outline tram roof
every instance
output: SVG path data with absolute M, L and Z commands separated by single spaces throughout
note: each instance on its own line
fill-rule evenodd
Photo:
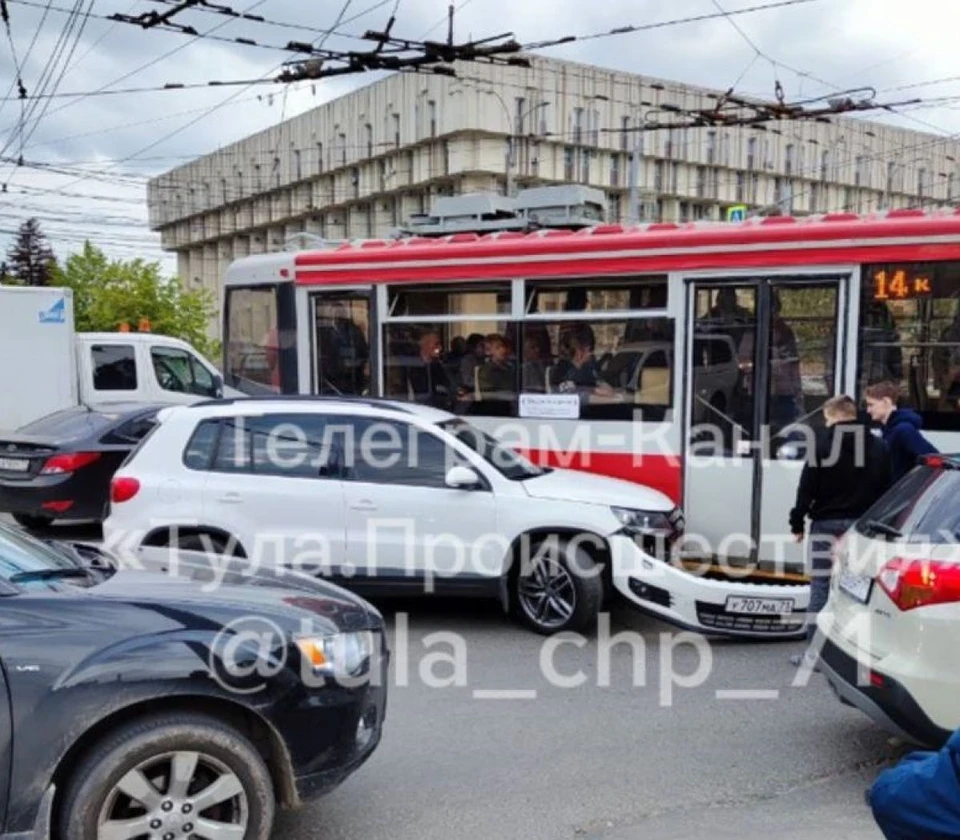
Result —
M 327 248 L 289 253 L 299 284 L 327 284 L 442 281 L 652 273 L 827 266 L 835 267 L 864 263 L 960 260 L 960 210 L 927 211 L 907 209 L 864 215 L 841 213 L 805 217 L 773 216 L 734 223 L 702 222 L 635 225 L 603 224 L 579 230 L 553 229 L 528 232 L 460 233 L 434 238 L 421 237 L 347 242 Z

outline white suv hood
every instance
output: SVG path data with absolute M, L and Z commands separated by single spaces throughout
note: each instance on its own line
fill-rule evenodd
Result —
M 652 511 L 671 511 L 675 506 L 671 499 L 661 492 L 640 484 L 577 470 L 556 469 L 544 475 L 523 481 L 524 488 L 531 497 L 549 500 L 558 500 Z

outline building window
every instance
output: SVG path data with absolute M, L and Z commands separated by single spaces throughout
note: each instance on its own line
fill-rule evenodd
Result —
M 591 128 L 591 141 L 593 146 L 599 146 L 600 130 L 600 113 L 597 109 L 592 111 Z
M 654 188 L 657 193 L 664 193 L 664 163 L 661 161 L 656 161 L 654 171 Z
M 579 145 L 583 143 L 583 124 L 584 108 L 574 108 L 574 121 L 573 140 L 574 144 Z
M 373 132 L 372 124 L 368 123 L 365 126 L 365 137 L 367 157 L 373 157 L 374 153 Z
M 895 174 L 896 168 L 896 163 L 892 161 L 887 163 L 886 186 L 886 190 L 888 197 L 893 193 L 894 189 Z
M 346 133 L 339 133 L 340 157 L 340 165 L 345 166 L 347 162 L 347 150 Z
M 351 170 L 351 182 L 353 190 L 353 197 L 358 198 L 360 194 L 360 169 L 354 166 Z
M 436 101 L 430 100 L 428 103 L 429 136 L 433 138 L 437 136 L 438 129 L 437 106 Z
M 396 113 L 392 115 L 393 123 L 394 145 L 396 149 L 399 149 L 401 145 L 401 137 L 400 114 Z
M 611 186 L 616 187 L 620 185 L 620 177 L 621 157 L 618 153 L 611 156 L 611 163 L 610 180 Z
M 671 192 L 675 195 L 679 193 L 679 163 L 675 162 L 671 164 Z
M 546 136 L 548 132 L 549 103 L 543 102 L 539 107 L 540 121 L 539 134 L 542 136 Z
M 620 148 L 625 151 L 629 148 L 628 137 L 630 126 L 630 116 L 625 116 L 621 118 L 621 122 Z
M 676 129 L 672 128 L 668 129 L 667 136 L 665 143 L 664 156 L 668 159 L 672 159 L 672 158 L 676 152 L 677 142 L 677 138 Z
M 299 181 L 302 180 L 302 161 L 301 152 L 298 148 L 293 151 L 294 161 L 294 174 L 295 180 Z
M 787 144 L 785 151 L 785 163 L 784 168 L 785 174 L 789 177 L 793 176 L 795 165 L 795 154 L 796 148 L 794 144 Z
M 917 194 L 921 199 L 925 197 L 927 184 L 926 183 L 927 178 L 926 177 L 927 173 L 925 168 L 921 168 L 918 170 L 917 185 Z
M 747 145 L 747 169 L 752 170 L 756 168 L 757 162 L 757 153 L 758 141 L 756 137 L 749 137 Z
M 863 180 L 864 156 L 857 156 L 855 159 L 854 184 L 858 188 L 863 185 Z
M 586 148 L 582 150 L 581 178 L 581 182 L 585 184 L 589 183 L 590 179 L 591 150 Z
M 829 180 L 831 156 L 829 150 L 823 150 L 821 158 L 821 165 L 820 176 L 821 180 L 825 182 Z
M 736 174 L 735 199 L 736 203 L 741 203 L 745 201 L 745 191 L 746 177 L 744 172 L 738 171 Z
M 696 197 L 700 198 L 704 198 L 706 195 L 707 173 L 705 167 L 697 167 L 696 174 Z
M 843 191 L 843 210 L 850 213 L 853 209 L 853 200 L 852 189 L 849 187 L 845 187 Z
M 750 190 L 749 203 L 756 204 L 758 203 L 759 189 L 759 173 L 752 173 L 750 177 Z
M 222 178 L 220 183 L 221 189 L 222 203 L 225 204 L 229 202 L 228 193 L 228 183 L 226 178 Z
M 820 204 L 820 184 L 815 182 L 810 185 L 810 211 L 814 213 L 819 212 Z
M 947 193 L 946 198 L 948 202 L 952 202 L 954 200 L 955 188 L 955 183 L 956 175 L 952 171 L 948 176 L 947 181 Z
M 710 197 L 716 200 L 719 198 L 720 184 L 720 172 L 719 168 L 712 168 L 710 171 Z
M 716 161 L 716 157 L 717 131 L 710 131 L 707 133 L 706 148 L 706 162 L 712 166 Z
M 564 179 L 569 182 L 574 180 L 574 168 L 575 150 L 571 147 L 565 147 L 564 152 Z
M 378 179 L 380 191 L 385 191 L 387 188 L 387 178 L 386 159 L 381 157 L 378 161 Z

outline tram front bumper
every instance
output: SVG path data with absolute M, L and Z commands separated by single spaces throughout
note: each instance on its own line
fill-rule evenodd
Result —
M 629 536 L 619 534 L 610 538 L 612 560 L 612 577 L 615 588 L 632 606 L 684 629 L 712 636 L 795 639 L 803 636 L 806 628 L 806 612 L 809 602 L 809 585 L 789 582 L 756 583 L 735 578 L 721 579 L 713 572 L 708 575 L 707 568 L 692 572 L 676 561 L 666 562 L 648 554 Z

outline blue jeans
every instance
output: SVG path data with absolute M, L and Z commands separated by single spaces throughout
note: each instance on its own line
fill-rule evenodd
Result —
M 816 614 L 822 610 L 828 599 L 833 563 L 833 551 L 838 539 L 857 520 L 853 519 L 831 519 L 811 522 L 807 553 L 807 566 L 811 576 L 810 601 L 808 609 L 807 639 L 812 640 L 816 630 Z

